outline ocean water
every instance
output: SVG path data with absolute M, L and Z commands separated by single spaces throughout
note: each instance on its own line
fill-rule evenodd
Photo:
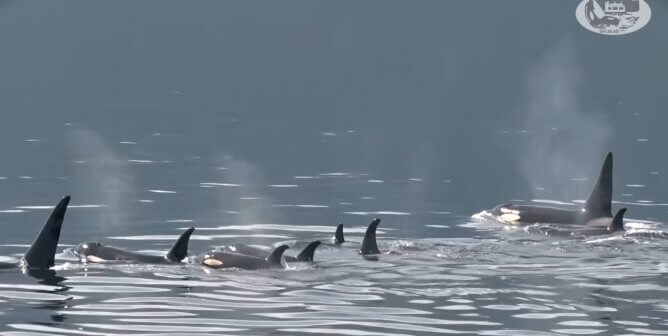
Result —
M 0 155 L 0 261 L 16 260 L 24 253 L 60 196 L 73 196 L 61 234 L 54 275 L 32 276 L 17 269 L 0 269 L 0 335 L 320 335 L 420 335 L 443 334 L 508 335 L 659 335 L 668 333 L 668 178 L 665 89 L 668 85 L 668 41 L 665 37 L 667 6 L 652 1 L 653 20 L 642 30 L 623 37 L 599 36 L 580 27 L 573 14 L 578 1 L 474 1 L 368 1 L 202 2 L 156 1 L 128 2 L 0 2 Z M 540 228 L 506 226 L 491 220 L 485 210 L 509 202 L 575 207 L 588 195 L 605 154 L 614 153 L 613 209 L 628 207 L 625 233 L 620 235 L 564 238 L 541 235 Z M 292 263 L 279 270 L 213 270 L 192 263 L 192 257 L 218 246 L 240 242 L 268 247 L 287 242 L 290 255 L 313 238 L 323 240 L 312 263 Z M 190 241 L 190 260 L 177 265 L 82 264 L 69 249 L 82 241 L 93 241 L 160 256 L 187 227 L 197 228 Z M 357 253 L 366 225 L 380 217 L 378 260 L 365 259 Z M 335 228 L 342 221 L 348 242 L 341 247 L 330 244 Z

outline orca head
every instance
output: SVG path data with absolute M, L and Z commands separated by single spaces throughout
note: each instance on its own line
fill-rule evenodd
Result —
M 82 256 L 97 255 L 99 251 L 103 246 L 103 245 L 98 242 L 88 241 L 90 242 L 84 242 L 77 245 L 74 251 L 80 255 Z
M 210 252 L 202 254 L 197 258 L 197 262 L 200 264 L 215 268 L 223 267 L 224 261 L 215 254 L 215 250 Z
M 513 224 L 519 221 L 521 221 L 522 217 L 521 215 L 521 211 L 515 208 L 514 209 L 515 205 L 508 203 L 499 205 L 492 209 L 491 214 L 498 217 L 498 219 L 508 224 Z
M 511 209 L 510 208 L 514 205 L 510 203 L 503 203 L 505 204 L 501 204 L 495 207 L 491 210 L 491 213 L 496 216 L 501 216 L 505 214 L 510 212 Z

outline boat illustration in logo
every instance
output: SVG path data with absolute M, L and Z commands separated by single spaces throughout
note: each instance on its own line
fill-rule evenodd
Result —
M 651 17 L 651 9 L 644 0 L 583 0 L 576 10 L 576 17 L 581 25 L 589 30 L 600 34 L 611 35 L 620 35 L 630 33 L 638 30 L 645 26 L 649 21 Z

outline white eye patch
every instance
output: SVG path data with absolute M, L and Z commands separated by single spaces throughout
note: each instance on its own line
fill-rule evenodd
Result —
M 223 264 L 223 262 L 217 259 L 208 258 L 210 259 L 204 259 L 203 263 L 208 266 L 219 266 Z
M 505 222 L 514 222 L 519 221 L 521 217 L 517 214 L 511 213 L 507 213 L 500 216 L 501 220 Z
M 501 207 L 503 208 L 500 208 L 500 211 L 505 214 L 514 214 L 519 215 L 519 210 L 517 210 L 505 208 Z

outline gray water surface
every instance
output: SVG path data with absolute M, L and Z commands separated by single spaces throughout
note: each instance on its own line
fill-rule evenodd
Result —
M 601 36 L 583 29 L 574 18 L 578 1 L 509 1 L 118 1 L 0 2 L 0 154 L 0 254 L 4 260 L 18 259 L 32 242 L 54 203 L 64 195 L 73 195 L 61 236 L 55 276 L 34 278 L 15 269 L 0 270 L 0 332 L 4 335 L 169 335 L 196 334 L 261 335 L 269 334 L 396 335 L 461 334 L 494 335 L 658 335 L 668 333 L 668 227 L 668 174 L 665 89 L 668 85 L 668 8 L 664 2 L 651 1 L 652 19 L 644 29 L 626 36 Z M 338 223 L 343 221 L 349 243 L 341 248 L 326 244 L 317 249 L 314 263 L 291 263 L 286 270 L 213 270 L 185 262 L 181 265 L 82 264 L 67 249 L 89 239 L 145 253 L 164 254 L 185 227 L 197 227 L 190 244 L 191 255 L 236 242 L 267 246 L 318 239 L 329 242 Z M 627 232 L 621 236 L 557 238 L 541 235 L 534 227 L 516 228 L 489 221 L 484 210 L 508 201 L 576 207 L 588 195 L 606 152 L 615 153 L 613 208 L 628 207 Z M 379 216 L 379 261 L 370 261 L 356 254 L 365 226 Z

